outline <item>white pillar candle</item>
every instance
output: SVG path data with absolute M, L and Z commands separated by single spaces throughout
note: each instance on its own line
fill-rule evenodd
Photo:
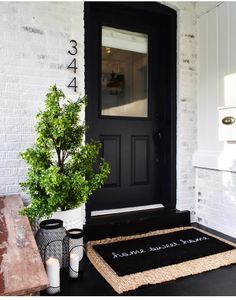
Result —
M 76 247 L 78 248 L 79 260 L 79 261 L 82 260 L 83 256 L 83 246 L 79 246 L 81 247 Z
M 55 294 L 59 292 L 60 292 L 60 267 L 59 260 L 52 257 L 50 257 L 46 262 L 46 269 L 49 283 L 49 287 L 47 289 L 47 293 L 50 294 Z
M 69 272 L 70 278 L 77 278 L 79 274 L 79 255 L 76 253 L 70 253 L 70 270 Z

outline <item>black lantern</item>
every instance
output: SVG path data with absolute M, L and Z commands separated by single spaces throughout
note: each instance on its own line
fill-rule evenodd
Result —
M 48 259 L 52 257 L 58 259 L 60 264 L 60 268 L 64 268 L 68 266 L 68 253 L 66 248 L 63 242 L 66 235 L 66 230 L 63 226 L 63 221 L 58 219 L 48 219 L 50 220 L 45 220 L 40 223 L 40 228 L 37 232 L 35 239 L 42 259 L 44 264 L 45 264 Z
M 69 253 L 68 257 L 68 261 L 67 264 L 69 268 L 69 274 L 70 278 L 78 278 L 79 274 L 80 272 L 81 274 L 81 261 L 83 257 L 84 248 L 83 241 L 83 231 L 84 230 L 75 228 L 67 231 L 67 234 L 65 238 L 63 243 L 67 253 Z

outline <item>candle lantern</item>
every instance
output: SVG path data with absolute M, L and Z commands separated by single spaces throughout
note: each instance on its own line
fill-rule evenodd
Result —
M 68 266 L 67 263 L 68 252 L 63 242 L 66 235 L 66 230 L 63 226 L 63 221 L 58 219 L 48 219 L 50 220 L 45 220 L 40 223 L 40 227 L 35 237 L 38 248 L 42 259 L 45 265 L 48 259 L 52 257 L 59 260 L 60 268 L 64 268 Z
M 64 240 L 65 250 L 69 253 L 68 258 L 69 276 L 72 278 L 77 278 L 79 275 L 79 271 L 81 271 L 81 263 L 80 263 L 83 257 L 84 246 L 83 245 L 83 231 L 84 230 L 75 228 L 67 231 L 67 234 Z

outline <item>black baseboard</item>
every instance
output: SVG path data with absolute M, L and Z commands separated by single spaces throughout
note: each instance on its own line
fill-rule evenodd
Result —
M 236 243 L 236 238 L 230 236 L 222 233 L 220 232 L 205 226 L 198 223 L 193 223 L 195 222 L 191 223 L 191 225 L 197 228 L 202 229 L 219 237 L 234 243 Z

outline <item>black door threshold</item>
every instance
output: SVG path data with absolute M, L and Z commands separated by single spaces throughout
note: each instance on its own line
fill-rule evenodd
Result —
M 177 227 L 186 226 L 190 225 L 190 211 L 181 211 L 174 209 L 158 208 L 156 209 L 152 209 L 132 212 L 128 212 L 116 214 L 109 215 L 95 216 L 90 218 L 86 223 L 84 230 L 87 240 L 96 240 L 106 238 L 136 234 L 144 233 L 150 231 L 161 229 Z

